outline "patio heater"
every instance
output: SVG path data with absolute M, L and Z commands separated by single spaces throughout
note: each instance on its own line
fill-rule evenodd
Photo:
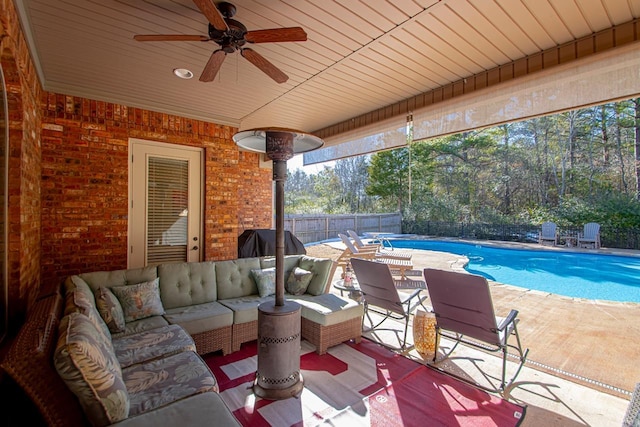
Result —
M 275 301 L 263 303 L 258 307 L 258 360 L 256 376 L 253 388 L 255 394 L 260 397 L 273 400 L 284 399 L 299 395 L 303 388 L 303 381 L 300 372 L 300 350 L 301 328 L 300 305 L 292 301 L 286 301 L 284 297 L 284 251 L 285 247 L 284 216 L 284 185 L 287 170 L 286 163 L 293 155 L 317 149 L 324 144 L 323 140 L 313 135 L 296 130 L 283 128 L 265 128 L 240 131 L 232 137 L 239 147 L 249 151 L 264 153 L 273 161 L 273 179 L 275 183 L 276 241 L 275 261 L 276 265 L 276 288 Z

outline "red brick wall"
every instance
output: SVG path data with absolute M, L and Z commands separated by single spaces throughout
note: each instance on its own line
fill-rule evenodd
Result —
M 259 182 L 263 182 L 264 178 L 265 169 L 255 169 L 243 168 L 239 178 L 243 184 L 239 186 L 238 198 L 239 209 L 243 214 L 240 219 L 240 235 L 245 229 L 262 228 L 272 228 L 273 203 L 272 196 L 273 191 L 272 170 L 271 162 L 267 162 L 266 165 L 269 182 L 264 184 L 263 191 L 268 191 L 268 197 L 254 198 L 252 194 L 252 183 Z M 241 153 L 240 162 L 249 162 L 250 153 Z
M 39 134 L 41 119 L 39 104 L 41 88 L 23 36 L 12 0 L 0 0 L 0 31 L 2 35 L 0 39 L 0 49 L 3 72 L 6 84 L 9 109 L 9 166 L 8 175 L 9 199 L 7 223 L 9 228 L 8 249 L 8 295 L 9 327 L 14 330 L 20 326 L 22 316 L 39 291 L 40 275 L 41 209 L 40 202 L 40 157 Z
M 270 211 L 257 213 L 252 210 L 248 219 L 240 197 L 250 199 L 253 204 L 263 210 L 271 204 L 271 170 L 259 167 L 258 154 L 240 153 L 232 139 L 235 128 L 110 103 L 49 93 L 43 98 L 42 153 L 42 278 L 44 284 L 54 285 L 68 275 L 83 272 L 127 268 L 128 196 L 128 153 L 129 137 L 204 148 L 204 221 L 203 252 L 206 260 L 231 259 L 237 257 L 237 240 L 240 224 L 249 224 L 253 227 L 270 227 Z

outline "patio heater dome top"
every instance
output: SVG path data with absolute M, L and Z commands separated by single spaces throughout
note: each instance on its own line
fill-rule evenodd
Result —
M 302 131 L 293 129 L 274 127 L 268 128 L 260 128 L 241 131 L 233 135 L 233 139 L 239 147 L 248 151 L 263 153 L 267 153 L 267 133 L 287 133 L 293 135 L 293 154 L 298 154 L 314 150 L 321 147 L 324 143 L 322 139 L 309 133 Z

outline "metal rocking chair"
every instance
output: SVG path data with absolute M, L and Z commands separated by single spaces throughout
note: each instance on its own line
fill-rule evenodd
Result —
M 426 268 L 423 272 L 437 324 L 436 328 L 439 335 L 454 341 L 453 345 L 440 360 L 433 359 L 434 363 L 442 361 L 449 356 L 460 343 L 487 351 L 502 353 L 502 372 L 500 386 L 493 388 L 475 384 L 480 388 L 490 391 L 502 393 L 512 384 L 526 361 L 528 350 L 523 349 L 517 329 L 517 310 L 511 310 L 506 318 L 496 317 L 488 284 L 484 277 L 463 273 Z M 517 352 L 516 357 L 519 363 L 515 372 L 510 380 L 506 380 L 508 349 L 513 349 Z M 508 338 L 515 337 L 516 344 L 508 344 Z M 466 378 L 460 379 L 469 382 Z
M 391 319 L 404 321 L 403 337 L 400 341 L 400 348 L 391 348 L 403 351 L 408 350 L 407 339 L 408 324 L 411 314 L 419 304 L 426 310 L 422 303 L 428 296 L 420 294 L 424 289 L 419 288 L 410 293 L 399 293 L 388 265 L 374 261 L 356 258 L 352 258 L 351 263 L 364 299 L 365 316 L 371 324 L 370 331 L 379 330 L 397 330 L 389 328 L 379 328 L 385 321 Z M 382 320 L 376 322 L 371 318 L 370 311 L 382 315 Z M 389 347 L 387 343 L 380 343 Z

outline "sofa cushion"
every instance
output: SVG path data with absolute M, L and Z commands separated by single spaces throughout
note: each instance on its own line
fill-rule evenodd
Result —
M 122 286 L 141 283 L 151 281 L 157 278 L 157 270 L 156 266 L 151 266 L 142 268 L 108 271 L 102 271 L 80 274 L 79 277 L 85 281 L 94 292 L 101 286 L 107 287 Z
M 128 393 L 124 383 L 121 368 L 117 359 L 110 341 L 101 333 L 87 317 L 80 313 L 71 313 L 62 319 L 59 329 L 59 338 L 54 357 L 54 361 L 56 369 L 69 388 L 77 397 L 86 415 L 94 426 L 103 426 L 122 420 L 128 416 L 130 403 Z
M 274 296 L 261 297 L 255 295 L 243 297 L 222 300 L 218 301 L 233 311 L 233 324 L 240 324 L 258 320 L 258 306 L 265 302 L 274 301 Z
M 255 282 L 258 289 L 258 293 L 260 297 L 263 297 L 275 294 L 276 290 L 275 279 L 275 267 L 270 267 L 272 268 L 258 269 L 251 270 L 251 275 Z
M 218 427 L 242 427 L 224 402 L 218 393 L 208 392 L 191 396 L 149 412 L 132 417 L 115 424 L 111 427 L 151 427 L 200 426 L 205 426 L 214 425 Z
M 170 309 L 166 310 L 164 317 L 172 324 L 176 324 L 181 326 L 192 336 L 196 334 L 221 328 L 222 327 L 231 326 L 233 322 L 233 314 L 231 310 L 218 302 L 211 302 L 209 303 L 201 304 Z
M 181 307 L 215 301 L 217 298 L 217 288 L 215 267 L 216 263 L 212 261 L 205 262 L 175 263 L 162 264 L 158 266 L 158 273 L 160 288 L 160 293 L 163 305 L 165 309 Z
M 334 261 L 330 259 L 310 257 L 306 255 L 302 255 L 299 260 L 298 267 L 312 272 L 314 275 L 307 289 L 307 293 L 313 295 L 320 295 L 326 293 L 328 290 L 328 283 L 332 280 L 330 276 L 333 270 Z
M 363 306 L 352 300 L 346 299 L 334 294 L 329 293 L 316 296 L 312 296 L 308 294 L 297 296 L 291 296 L 291 300 L 297 302 L 302 306 L 301 311 L 301 316 L 315 323 L 325 326 L 329 326 L 343 322 L 354 318 L 363 316 L 364 313 Z
M 301 295 L 305 293 L 314 275 L 314 273 L 304 269 L 297 267 L 289 274 L 285 287 L 287 292 L 292 295 Z
M 131 405 L 129 415 L 135 416 L 196 394 L 210 391 L 217 392 L 218 388 L 216 380 L 205 362 L 194 352 L 188 351 L 141 364 L 137 364 L 127 368 L 123 369 L 123 378 L 130 396 Z
M 114 348 L 115 354 L 122 368 L 185 351 L 196 351 L 196 347 L 194 342 L 190 335 L 181 327 L 177 325 L 168 325 L 162 327 L 113 339 L 112 343 Z
M 116 296 L 121 304 L 124 316 L 126 322 L 142 319 L 153 316 L 164 314 L 164 308 L 160 298 L 159 285 L 159 281 L 156 277 L 154 280 L 133 285 L 117 286 L 111 288 L 111 290 Z
M 96 307 L 102 318 L 107 325 L 110 331 L 116 333 L 125 331 L 125 319 L 122 307 L 119 301 L 109 288 L 101 287 L 96 292 Z
M 216 268 L 217 296 L 218 300 L 241 297 L 251 295 L 258 294 L 257 286 L 254 281 L 250 276 L 251 269 L 261 269 L 259 258 L 242 258 L 237 260 L 219 261 L 216 262 Z
M 145 331 L 151 330 L 160 327 L 164 327 L 170 323 L 162 316 L 153 316 L 150 317 L 126 323 L 124 332 L 119 333 L 113 333 L 112 336 L 113 338 L 117 338 L 128 335 Z

